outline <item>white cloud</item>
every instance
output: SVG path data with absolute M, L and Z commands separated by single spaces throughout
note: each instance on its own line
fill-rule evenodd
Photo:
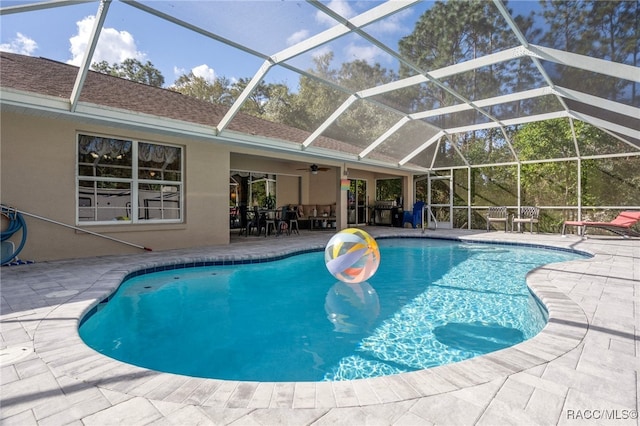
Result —
M 214 69 L 205 64 L 196 67 L 192 68 L 190 72 L 185 69 L 180 67 L 174 66 L 173 70 L 175 78 L 177 79 L 181 77 L 190 73 L 197 77 L 203 78 L 209 83 L 215 83 L 216 74 Z
M 330 9 L 342 16 L 346 18 L 350 18 L 355 15 L 355 11 L 350 7 L 349 1 L 345 0 L 331 0 L 326 6 Z M 316 14 L 316 22 L 329 26 L 333 26 L 338 23 L 334 19 L 319 10 Z
M 175 77 L 178 78 L 182 76 L 187 74 L 187 72 L 185 68 L 181 68 L 176 66 L 174 66 L 173 71 Z
M 332 50 L 329 46 L 324 46 L 319 48 L 313 51 L 312 56 L 314 58 L 318 58 L 324 56 L 324 55 L 329 53 L 333 51 Z
M 38 47 L 37 43 L 32 39 L 18 32 L 15 38 L 8 43 L 4 43 L 0 44 L 0 51 L 5 51 L 25 55 L 31 55 Z
M 294 45 L 302 41 L 308 37 L 309 35 L 309 31 L 304 29 L 296 32 L 289 36 L 286 41 L 288 46 Z
M 207 82 L 212 83 L 214 82 L 216 77 L 214 69 L 210 68 L 208 65 L 204 64 L 193 68 L 192 72 L 194 76 L 202 78 L 206 80 Z
M 136 43 L 132 35 L 126 31 L 119 31 L 113 28 L 103 28 L 100 34 L 98 43 L 91 62 L 107 61 L 109 64 L 120 63 L 129 58 L 137 59 L 142 62 L 146 60 L 146 55 L 138 51 L 136 47 Z M 72 59 L 66 62 L 75 65 L 80 65 L 85 53 L 90 35 L 94 25 L 95 16 L 89 16 L 77 22 L 78 33 L 70 38 Z
M 403 10 L 382 20 L 376 22 L 371 25 L 367 30 L 371 33 L 375 34 L 378 33 L 382 33 L 391 34 L 399 32 L 404 32 L 407 27 L 403 20 L 408 17 L 411 18 L 413 13 L 411 10 Z
M 375 46 L 359 46 L 352 43 L 345 47 L 345 53 L 347 57 L 347 61 L 360 60 L 366 61 L 370 64 L 374 64 L 377 58 L 381 56 L 383 52 Z

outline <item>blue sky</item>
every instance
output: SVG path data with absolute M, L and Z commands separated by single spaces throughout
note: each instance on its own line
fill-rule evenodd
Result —
M 253 76 L 261 64 L 262 60 L 187 31 L 125 4 L 115 1 L 110 6 L 93 62 L 105 60 L 110 63 L 119 62 L 129 57 L 152 62 L 164 75 L 166 85 L 170 85 L 181 75 L 191 71 L 202 77 L 224 76 L 232 79 Z M 148 2 L 150 6 L 199 26 L 265 54 L 273 54 L 311 35 L 316 34 L 334 25 L 334 21 L 305 2 L 289 1 L 236 1 L 171 2 L 167 1 Z M 98 4 L 92 3 L 82 4 L 1 16 L 0 49 L 33 56 L 41 56 L 79 66 L 93 24 Z M 333 48 L 337 61 L 342 57 L 356 56 L 391 67 L 391 63 L 385 64 L 380 52 L 363 42 L 347 38 L 340 43 L 314 51 L 313 56 Z M 378 24 L 377 32 L 388 38 L 394 48 L 397 44 L 397 39 L 407 32 L 407 22 L 414 23 L 415 17 L 406 12 Z M 332 0 L 326 5 L 351 17 L 380 3 L 371 1 L 359 2 Z M 295 60 L 295 64 L 304 68 L 311 67 L 311 53 Z M 3 1 L 2 7 L 26 3 Z M 280 79 L 294 78 L 283 71 Z
M 163 73 L 166 87 L 171 85 L 179 76 L 190 72 L 209 79 L 222 76 L 232 79 L 253 76 L 264 61 L 246 53 L 193 33 L 118 1 L 112 1 L 93 61 L 121 62 L 127 58 L 135 58 L 143 62 L 149 61 Z M 145 1 L 149 6 L 265 54 L 271 55 L 309 36 L 319 33 L 337 23 L 304 1 L 283 0 L 187 1 Z M 41 10 L 0 16 L 0 50 L 48 58 L 76 65 L 80 64 L 98 6 L 97 2 Z M 303 69 L 312 68 L 313 56 L 333 51 L 336 63 L 357 58 L 379 63 L 384 67 L 397 70 L 397 63 L 387 55 L 364 40 L 355 36 L 347 36 L 292 60 L 292 64 Z M 392 48 L 396 48 L 398 40 L 411 32 L 417 19 L 433 2 L 425 2 L 393 15 L 365 29 Z M 331 0 L 323 4 L 347 17 L 352 17 L 381 3 L 376 1 L 366 0 L 353 1 Z M 278 67 L 268 74 L 267 79 L 295 86 L 299 76 Z M 1 1 L 2 8 L 31 2 Z

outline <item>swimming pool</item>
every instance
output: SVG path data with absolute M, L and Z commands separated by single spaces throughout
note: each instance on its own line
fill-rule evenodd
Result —
M 178 269 L 143 275 L 126 280 L 109 301 L 84 318 L 79 333 L 88 345 L 107 356 L 150 369 L 193 376 L 235 380 L 268 381 L 308 381 L 356 379 L 416 370 L 459 361 L 516 344 L 537 334 L 546 324 L 546 313 L 525 285 L 525 276 L 529 271 L 543 264 L 580 258 L 576 253 L 527 247 L 421 239 L 379 239 L 382 261 L 378 272 L 366 283 L 349 285 L 336 281 L 325 268 L 322 252 L 307 253 L 272 262 L 255 264 Z

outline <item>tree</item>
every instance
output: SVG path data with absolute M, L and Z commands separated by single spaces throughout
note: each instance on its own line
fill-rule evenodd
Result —
M 420 17 L 412 33 L 400 40 L 399 51 L 421 70 L 429 71 L 471 60 L 514 46 L 519 43 L 502 17 L 494 11 L 491 2 L 451 1 L 445 3 L 438 1 Z M 428 83 L 406 91 L 405 106 L 410 111 L 424 111 L 458 104 L 462 101 L 452 91 L 470 101 L 533 88 L 538 74 L 533 63 L 525 58 L 491 65 L 452 75 L 441 80 L 442 84 Z M 498 156 L 504 157 L 507 152 L 504 148 L 504 140 L 500 132 L 480 131 L 457 135 L 453 140 L 459 150 L 473 163 Z M 443 114 L 428 120 L 434 126 L 444 129 L 483 122 L 486 118 L 476 109 L 450 114 Z M 485 111 L 495 117 L 526 115 L 526 103 L 512 103 L 487 107 Z M 534 37 L 540 36 L 533 26 L 533 17 L 516 16 L 516 20 L 527 35 Z M 402 65 L 399 72 L 402 78 L 412 75 L 416 72 L 406 65 Z M 441 154 L 451 157 L 456 155 L 450 150 Z M 493 154 L 495 147 L 499 152 Z
M 523 165 L 521 171 L 521 192 L 524 205 L 577 205 L 577 164 L 574 160 L 566 162 L 554 162 L 530 164 Z M 522 161 L 531 160 L 542 160 L 550 158 L 562 158 L 575 157 L 576 153 L 571 128 L 568 119 L 557 119 L 530 123 L 523 126 L 515 135 L 513 141 L 514 148 Z
M 196 76 L 191 72 L 187 75 L 183 75 L 178 78 L 170 88 L 170 89 L 191 97 L 212 103 L 230 106 L 233 100 L 229 92 L 230 82 L 227 78 L 216 78 L 212 84 L 204 78 Z
M 438 1 L 420 17 L 412 33 L 399 41 L 399 51 L 421 70 L 430 71 L 476 58 L 496 51 L 513 43 L 507 24 L 491 13 L 492 5 L 488 2 L 451 1 L 446 3 Z M 496 65 L 449 77 L 446 82 L 447 86 L 470 99 L 477 99 L 488 93 L 494 93 L 501 84 L 510 84 L 504 79 L 508 74 L 498 74 L 503 65 Z M 458 102 L 451 93 L 444 88 L 435 84 L 425 85 L 416 95 L 420 97 L 417 101 L 423 110 L 432 109 L 451 105 Z M 408 77 L 416 72 L 403 64 L 399 72 L 401 77 Z M 447 127 L 446 117 L 442 117 L 439 123 L 433 123 L 441 127 Z
M 269 100 L 264 106 L 264 118 L 270 121 L 282 123 L 286 122 L 288 117 L 295 113 L 293 106 L 293 102 L 295 98 L 295 95 L 291 93 L 288 87 L 284 84 L 271 84 L 269 92 Z
M 574 1 L 557 0 L 543 3 L 543 15 L 549 28 L 542 40 L 544 44 L 558 49 L 589 56 L 637 66 L 640 47 L 638 45 L 640 14 L 640 7 L 637 1 Z M 554 65 L 552 72 L 558 85 L 617 101 L 623 99 L 631 104 L 637 104 L 636 85 L 631 82 L 609 78 L 603 75 L 566 66 Z
M 159 70 L 156 69 L 151 62 L 147 61 L 146 64 L 142 64 L 138 59 L 129 58 L 120 63 L 114 63 L 110 66 L 107 61 L 103 61 L 92 64 L 91 68 L 96 71 L 102 73 L 156 87 L 162 87 L 164 83 L 164 78 Z
M 640 53 L 638 42 L 640 27 L 640 1 L 612 1 L 602 2 L 598 1 L 593 3 L 589 16 L 589 28 L 595 28 L 597 31 L 588 31 L 587 34 L 590 38 L 590 56 L 608 59 L 612 61 L 637 66 Z M 636 99 L 638 95 L 636 91 L 637 85 L 627 81 L 608 81 L 603 92 L 609 99 L 616 100 L 631 95 L 631 104 L 637 105 Z
M 278 121 L 288 114 L 291 95 L 288 88 L 285 84 L 267 83 L 263 80 L 256 86 L 242 106 L 241 111 L 248 114 L 274 121 Z M 250 78 L 240 78 L 229 87 L 229 96 L 235 102 L 240 96 L 250 82 Z
M 291 112 L 285 119 L 284 123 L 294 127 L 311 131 L 321 125 L 347 97 L 346 93 L 339 92 L 318 80 L 307 76 L 301 76 L 299 80 L 298 94 L 291 99 L 292 105 Z M 330 68 L 330 64 L 333 58 L 333 53 L 329 53 L 313 59 L 315 68 L 309 72 L 321 78 L 331 81 L 335 81 L 336 72 Z
M 523 204 L 569 206 L 577 205 L 577 185 L 580 178 L 582 189 L 582 206 L 633 205 L 640 202 L 640 157 L 622 157 L 581 160 L 581 173 L 578 177 L 578 164 L 576 160 L 530 164 L 522 164 L 521 183 Z M 554 158 L 573 158 L 577 155 L 572 128 L 568 119 L 556 119 L 525 124 L 514 137 L 513 144 L 521 160 L 532 160 Z M 573 125 L 580 155 L 593 155 L 620 152 L 620 142 L 608 134 L 582 121 L 574 120 Z
M 225 77 L 218 77 L 212 83 L 201 77 L 197 77 L 192 72 L 187 75 L 180 76 L 170 88 L 185 95 L 193 97 L 204 101 L 229 107 L 235 103 L 250 82 L 250 78 L 241 78 L 235 82 Z M 284 122 L 291 112 L 292 96 L 287 86 L 283 84 L 270 83 L 268 84 L 263 81 L 259 83 L 242 106 L 241 111 L 245 113 L 266 119 L 271 121 Z
M 291 110 L 296 112 L 287 117 L 286 124 L 304 129 L 311 130 L 322 124 L 348 97 L 348 93 L 339 91 L 319 80 L 309 77 L 301 76 L 299 86 L 299 92 L 293 101 Z M 353 143 L 360 146 L 371 143 L 382 133 L 397 121 L 398 117 L 393 118 L 381 113 L 380 109 L 371 102 L 364 100 L 359 100 L 350 106 L 333 125 L 326 130 L 325 135 L 336 139 Z M 333 54 L 329 53 L 314 59 L 315 68 L 308 72 L 337 85 L 350 89 L 354 92 L 369 87 L 385 84 L 397 78 L 393 72 L 382 67 L 378 64 L 370 65 L 366 61 L 358 60 L 342 64 L 339 70 L 333 69 L 331 65 Z
M 542 14 L 548 25 L 548 30 L 542 38 L 542 42 L 548 46 L 567 51 L 577 53 L 585 53 L 588 45 L 588 40 L 585 36 L 585 30 L 588 20 L 588 5 L 585 1 L 565 0 L 553 0 L 551 1 L 541 2 L 543 9 Z

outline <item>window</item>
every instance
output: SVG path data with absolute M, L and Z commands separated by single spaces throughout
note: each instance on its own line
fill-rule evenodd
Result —
M 183 156 L 181 147 L 145 142 L 80 134 L 78 138 L 78 163 L 77 210 L 79 223 L 99 223 L 116 221 L 125 223 L 172 222 L 182 222 L 183 213 L 183 171 L 182 160 Z
M 236 207 L 241 205 L 252 207 L 263 207 L 272 209 L 277 207 L 276 198 L 277 176 L 274 174 L 270 174 L 255 172 L 250 172 L 231 170 L 230 175 L 230 207 Z
M 402 188 L 402 178 L 388 178 L 384 179 L 376 179 L 376 201 L 397 201 L 401 206 Z
M 253 206 L 265 207 L 269 209 L 274 209 L 276 206 L 276 176 L 272 174 L 251 173 L 249 183 L 249 197 L 251 200 Z

